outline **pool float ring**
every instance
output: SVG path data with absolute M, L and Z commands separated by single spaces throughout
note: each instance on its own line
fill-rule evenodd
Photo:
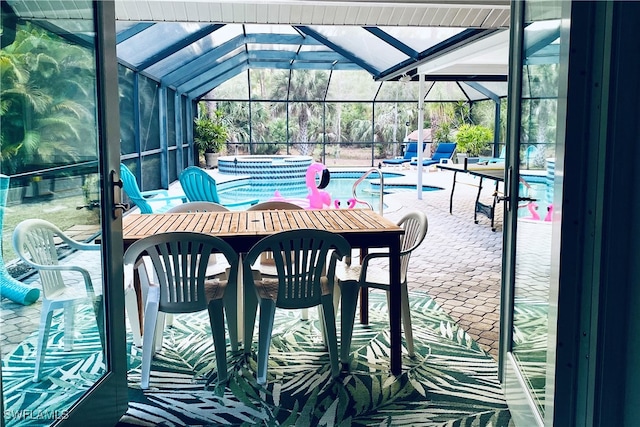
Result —
M 269 201 L 283 201 L 292 203 L 297 205 L 305 209 L 310 209 L 309 200 L 305 198 L 286 198 L 282 196 L 278 190 L 276 190 L 273 197 L 268 200 Z

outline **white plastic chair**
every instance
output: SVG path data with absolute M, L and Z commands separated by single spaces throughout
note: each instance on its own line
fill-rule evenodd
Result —
M 336 275 L 342 298 L 341 319 L 341 363 L 348 363 L 357 302 L 360 288 L 375 288 L 387 291 L 387 298 L 389 289 L 389 271 L 369 262 L 375 259 L 390 257 L 387 252 L 368 253 L 363 259 L 361 265 L 351 265 L 345 262 L 340 262 L 336 267 Z M 414 356 L 414 347 L 408 297 L 407 274 L 409 262 L 412 251 L 420 245 L 425 238 L 428 228 L 428 220 L 426 214 L 420 211 L 415 211 L 407 214 L 397 223 L 404 228 L 405 232 L 402 236 L 400 257 L 401 261 L 401 275 L 402 313 L 403 327 L 409 355 Z
M 147 237 L 132 244 L 124 254 L 125 281 L 132 281 L 134 268 L 142 256 L 148 257 L 152 271 L 140 276 L 142 290 L 146 290 L 146 300 L 144 310 L 141 379 L 141 388 L 147 389 L 149 385 L 151 362 L 156 349 L 155 345 L 157 324 L 163 324 L 159 317 L 164 313 L 190 313 L 208 309 L 217 363 L 218 383 L 227 381 L 226 343 L 225 338 L 224 308 L 226 307 L 232 349 L 237 351 L 237 281 L 238 255 L 226 242 L 217 237 L 201 233 L 179 232 L 170 232 Z M 215 253 L 222 253 L 230 264 L 229 281 L 217 279 L 208 280 L 205 275 L 210 256 Z
M 197 202 L 189 202 L 173 207 L 166 211 L 166 213 L 187 213 L 210 212 L 228 212 L 231 210 L 220 204 L 213 202 L 199 201 Z M 223 278 L 229 265 L 225 262 L 216 258 L 215 254 L 212 254 L 207 272 L 207 278 L 215 278 L 213 277 Z
M 56 247 L 55 238 L 59 238 L 61 242 L 67 245 L 74 250 L 100 250 L 100 246 L 96 244 L 87 244 L 76 241 L 65 235 L 60 229 L 50 222 L 39 219 L 29 219 L 17 224 L 13 234 L 13 245 L 17 254 L 25 263 L 38 270 L 42 288 L 42 302 L 41 317 L 37 343 L 35 370 L 33 381 L 37 383 L 40 379 L 54 310 L 64 309 L 64 351 L 71 351 L 73 346 L 75 309 L 79 304 L 90 304 L 94 310 L 103 347 L 104 348 L 102 299 L 101 284 L 98 284 L 98 292 L 95 291 L 89 272 L 78 265 L 60 264 Z M 81 286 L 75 286 L 71 283 L 65 283 L 61 272 L 74 272 L 82 276 Z
M 264 252 L 256 262 L 253 267 L 254 278 L 257 274 L 264 278 L 272 277 L 277 277 L 277 273 L 275 269 L 275 261 L 271 252 Z M 247 211 L 255 211 L 284 210 L 300 210 L 305 209 L 300 206 L 290 202 L 277 200 L 275 201 L 268 201 L 262 202 L 247 208 Z M 301 317 L 304 321 L 309 319 L 309 312 L 306 308 L 301 311 Z
M 293 203 L 282 201 L 268 201 L 260 203 L 247 208 L 247 211 L 258 211 L 281 210 L 302 210 L 302 207 Z M 274 265 L 273 253 L 264 252 L 254 266 L 254 270 L 259 270 L 260 274 L 267 277 L 273 277 L 277 276 Z
M 271 210 L 300 210 L 304 208 L 296 204 L 290 202 L 284 201 L 276 200 L 274 201 L 267 201 L 259 203 L 247 208 L 248 211 Z
M 343 236 L 323 230 L 303 229 L 291 231 L 281 232 L 264 238 L 254 245 L 243 260 L 245 292 L 245 323 L 244 350 L 246 354 L 250 353 L 257 307 L 260 306 L 258 358 L 257 383 L 266 384 L 267 365 L 275 312 L 276 307 L 288 309 L 301 309 L 322 306 L 321 317 L 324 339 L 329 351 L 332 378 L 339 375 L 336 330 L 333 300 L 333 293 L 336 261 L 349 254 L 352 248 Z M 273 253 L 277 277 L 254 280 L 252 273 L 252 265 L 265 250 Z M 329 257 L 328 275 L 323 274 Z
M 227 212 L 231 210 L 220 204 L 212 202 L 200 201 L 198 202 L 188 202 L 177 205 L 167 210 L 166 213 L 178 213 L 201 212 Z

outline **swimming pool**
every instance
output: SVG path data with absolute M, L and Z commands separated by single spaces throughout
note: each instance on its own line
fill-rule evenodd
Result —
M 227 190 L 222 190 L 221 195 L 224 199 L 235 200 L 257 199 L 261 202 L 266 201 L 278 196 L 288 199 L 299 200 L 306 199 L 309 191 L 304 180 L 294 182 L 290 179 L 282 179 L 276 176 L 269 180 L 255 179 L 250 179 L 243 185 Z M 340 207 L 347 208 L 346 202 L 352 197 L 353 185 L 363 172 L 336 173 L 332 172 L 328 186 L 322 190 L 330 193 L 333 207 L 336 200 L 340 202 Z M 357 195 L 358 199 L 368 202 L 377 210 L 379 203 L 379 189 L 374 188 L 370 182 L 379 180 L 377 175 L 370 175 L 367 180 L 359 185 Z M 386 178 L 392 177 L 386 173 L 382 176 Z M 401 176 L 399 173 L 392 176 Z
M 268 180 L 250 178 L 233 182 L 236 184 L 220 186 L 219 190 L 222 201 L 235 201 L 251 199 L 257 199 L 261 202 L 269 200 L 279 195 L 286 199 L 306 199 L 309 191 L 303 178 L 297 182 L 287 177 L 283 178 L 276 175 Z M 348 200 L 353 197 L 352 192 L 353 184 L 365 173 L 364 169 L 355 171 L 331 171 L 329 185 L 322 190 L 330 193 L 332 208 L 336 200 L 340 202 L 340 208 L 346 208 Z M 371 204 L 374 210 L 379 210 L 379 175 L 374 173 L 369 175 L 357 188 L 357 198 Z M 403 185 L 385 187 L 385 193 L 415 189 L 417 186 Z M 393 172 L 383 172 L 384 179 L 395 178 L 405 176 L 401 173 Z M 423 189 L 427 190 L 440 188 L 430 187 Z M 317 185 L 320 179 L 315 179 Z M 357 207 L 365 207 L 364 204 Z
M 520 183 L 520 194 L 537 200 L 531 203 L 520 203 L 518 210 L 518 218 L 538 220 L 550 220 L 550 216 L 549 212 L 553 202 L 553 190 L 549 183 L 547 176 L 523 176 L 529 185 L 527 189 Z

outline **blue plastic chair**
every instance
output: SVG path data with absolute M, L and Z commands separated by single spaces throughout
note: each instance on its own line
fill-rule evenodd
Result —
M 431 158 L 423 159 L 422 164 L 424 166 L 428 166 L 436 164 L 448 163 L 452 163 L 454 161 L 452 159 L 456 149 L 458 143 L 446 143 L 442 142 L 438 144 L 438 145 L 434 153 Z M 414 157 L 410 163 L 411 166 L 417 166 L 417 159 Z
M 208 310 L 216 358 L 218 384 L 224 383 L 228 376 L 227 370 L 224 313 L 226 309 L 232 351 L 238 351 L 237 329 L 237 287 L 238 255 L 230 245 L 220 238 L 202 233 L 184 232 L 169 232 L 155 235 L 137 241 L 128 248 L 124 256 L 125 282 L 131 281 L 139 259 L 143 255 L 148 258 L 152 270 L 140 275 L 142 291 L 146 290 L 146 299 L 144 311 L 144 326 L 141 374 L 141 388 L 146 390 L 149 386 L 151 363 L 155 351 L 156 329 L 159 324 L 164 325 L 162 316 L 166 313 L 190 313 Z M 221 253 L 230 265 L 228 280 L 207 280 L 206 272 L 210 257 L 217 253 Z
M 503 163 L 505 162 L 506 150 L 506 146 L 503 146 L 499 155 L 499 157 L 483 158 L 478 159 L 478 164 L 486 164 Z
M 40 295 L 40 290 L 34 287 L 28 286 L 13 278 L 7 270 L 2 254 L 2 241 L 0 238 L 0 297 L 8 298 L 10 300 L 23 305 L 30 305 L 39 299 Z M 0 230 L 2 230 L 5 210 L 10 180 L 9 176 L 0 174 Z
M 120 177 L 123 183 L 123 187 L 129 198 L 139 209 L 142 214 L 162 213 L 174 206 L 174 202 L 178 200 L 182 203 L 187 202 L 187 196 L 169 196 L 168 190 L 159 190 L 141 191 L 133 174 L 126 165 L 120 163 Z M 155 202 L 164 202 L 163 205 L 153 209 L 151 203 L 157 204 Z
M 228 201 L 221 201 L 217 189 L 217 185 L 215 179 L 204 170 L 195 166 L 190 166 L 183 170 L 179 177 L 179 180 L 183 190 L 190 202 L 204 201 L 217 203 L 227 207 L 235 207 L 245 205 L 254 205 L 258 203 L 259 199 L 252 199 L 232 202 Z
M 383 164 L 390 165 L 401 165 L 405 163 L 411 162 L 413 158 L 417 157 L 418 143 L 416 142 L 410 142 L 407 146 L 403 157 L 400 157 L 392 159 L 386 159 L 382 161 Z M 423 151 L 426 146 L 423 142 Z
M 325 342 L 329 351 L 332 377 L 337 377 L 339 373 L 336 330 L 333 297 L 335 269 L 337 260 L 350 255 L 351 247 L 343 236 L 323 230 L 303 229 L 291 231 L 281 232 L 264 238 L 254 245 L 243 259 L 243 272 L 245 291 L 245 353 L 250 354 L 257 308 L 260 304 L 257 382 L 265 385 L 270 345 L 276 307 L 288 309 L 301 309 L 322 306 L 321 317 Z M 252 273 L 252 265 L 265 251 L 272 254 L 278 277 L 255 279 Z M 324 274 L 329 253 L 331 253 L 327 274 Z

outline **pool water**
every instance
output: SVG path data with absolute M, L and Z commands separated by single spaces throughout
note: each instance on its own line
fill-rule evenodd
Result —
M 291 182 L 291 180 L 283 180 L 275 177 L 271 180 L 265 181 L 250 180 L 247 184 L 242 186 L 220 191 L 220 195 L 223 201 L 235 201 L 251 199 L 257 199 L 261 202 L 274 198 L 276 191 L 286 199 L 306 199 L 309 191 L 304 181 L 299 183 Z M 352 190 L 354 184 L 364 172 L 332 173 L 328 186 L 322 190 L 328 192 L 331 197 L 331 208 L 336 200 L 340 201 L 340 208 L 346 208 L 348 200 L 353 197 Z M 379 210 L 379 186 L 373 186 L 371 182 L 379 180 L 378 174 L 372 174 L 357 186 L 357 199 L 370 203 L 374 210 Z M 401 174 L 385 172 L 383 177 L 387 178 L 401 176 Z M 363 204 L 356 207 L 367 207 Z
M 523 188 L 521 183 L 520 194 L 537 200 L 530 205 L 525 202 L 520 202 L 518 212 L 518 218 L 544 220 L 547 216 L 548 210 L 552 203 L 553 196 L 549 185 L 545 182 L 534 182 L 528 181 L 530 186 L 528 189 Z
M 248 184 L 244 186 L 238 187 L 225 191 L 221 191 L 221 196 L 224 200 L 237 201 L 235 200 L 258 199 L 261 203 L 275 197 L 277 192 L 286 199 L 306 199 L 308 192 L 306 185 L 298 186 L 287 185 L 283 186 L 275 182 L 273 183 L 262 183 L 259 185 L 254 185 Z M 345 209 L 347 200 L 353 197 L 352 192 L 352 187 L 357 179 L 343 178 L 332 178 L 327 187 L 322 190 L 328 192 L 331 196 L 333 206 L 335 199 L 341 202 L 340 207 Z M 379 191 L 371 186 L 371 183 L 366 181 L 359 184 L 357 194 L 357 198 L 371 204 L 376 211 L 378 209 L 379 201 Z

